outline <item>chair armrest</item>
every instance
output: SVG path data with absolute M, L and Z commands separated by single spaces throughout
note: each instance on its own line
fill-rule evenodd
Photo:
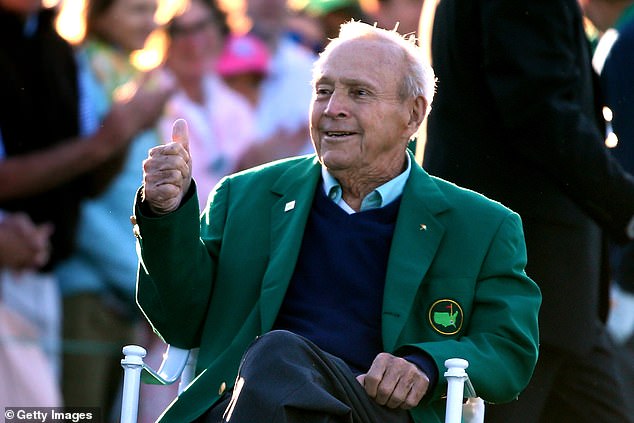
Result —
M 189 384 L 195 376 L 195 369 L 198 349 L 187 350 L 168 345 L 158 370 L 156 371 L 146 364 L 143 359 L 146 355 L 146 349 L 136 345 L 128 345 L 123 348 L 124 357 L 121 361 L 124 372 L 124 378 L 122 396 L 121 423 L 135 423 L 137 422 L 140 383 L 160 385 L 169 385 L 179 380 L 178 393 L 180 394 Z
M 178 388 L 178 394 L 182 393 L 183 391 L 190 383 L 195 377 L 196 363 L 198 358 L 199 348 L 194 348 L 190 350 L 185 367 L 182 372 Z
M 178 348 L 171 345 L 168 345 L 158 370 L 153 369 L 144 363 L 141 376 L 142 382 L 147 384 L 168 385 L 178 381 L 187 365 L 190 354 L 190 350 Z

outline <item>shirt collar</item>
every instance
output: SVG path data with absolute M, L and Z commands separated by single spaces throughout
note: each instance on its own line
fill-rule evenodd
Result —
M 403 172 L 396 177 L 378 187 L 367 195 L 362 201 L 360 211 L 363 211 L 382 207 L 397 199 L 402 193 L 411 170 L 411 159 L 409 154 L 406 154 L 407 167 Z M 354 213 L 354 210 L 343 201 L 342 196 L 342 189 L 339 183 L 328 171 L 326 167 L 322 165 L 321 171 L 323 180 L 323 188 L 326 195 L 334 202 L 349 213 Z

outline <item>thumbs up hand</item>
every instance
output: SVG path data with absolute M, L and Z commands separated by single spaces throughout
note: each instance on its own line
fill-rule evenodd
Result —
M 172 130 L 172 142 L 150 149 L 148 157 L 143 163 L 143 200 L 146 201 L 151 211 L 158 215 L 166 214 L 175 210 L 179 207 L 184 196 L 191 186 L 192 172 L 187 123 L 184 119 L 179 119 L 174 122 Z

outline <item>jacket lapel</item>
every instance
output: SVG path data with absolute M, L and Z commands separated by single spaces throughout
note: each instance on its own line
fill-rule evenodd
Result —
M 418 166 L 414 165 L 404 190 L 390 253 L 384 295 L 382 329 L 384 346 L 387 352 L 394 350 L 399 335 L 409 316 L 418 289 L 435 255 L 445 230 L 444 226 L 436 216 L 449 208 L 449 203 L 430 176 Z
M 271 235 L 270 258 L 268 266 L 263 276 L 261 296 L 261 311 L 262 333 L 269 331 L 273 325 L 291 278 L 300 249 L 304 230 L 312 204 L 316 187 L 320 179 L 320 165 L 316 158 L 299 163 L 288 169 L 272 187 L 272 192 L 281 197 L 272 205 L 271 216 Z

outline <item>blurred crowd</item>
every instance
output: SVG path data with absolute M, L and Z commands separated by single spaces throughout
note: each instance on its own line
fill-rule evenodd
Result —
M 105 421 L 117 421 L 121 391 L 121 347 L 135 342 L 148 348 L 148 362 L 157 365 L 166 346 L 150 329 L 134 302 L 137 260 L 129 215 L 141 180 L 143 162 L 152 146 L 171 141 L 171 125 L 178 117 L 188 120 L 195 181 L 201 192 L 209 192 L 224 175 L 265 162 L 312 151 L 308 126 L 311 70 L 314 59 L 345 19 L 370 20 L 394 28 L 399 17 L 391 3 L 411 3 L 409 22 L 402 21 L 400 29 L 415 33 L 420 2 L 384 1 L 369 7 L 354 0 L 316 0 L 292 5 L 283 0 L 247 0 L 241 4 L 247 26 L 232 24 L 237 2 L 206 0 L 183 0 L 163 23 L 156 16 L 162 0 L 86 0 L 75 20 L 58 21 L 59 14 L 70 2 L 49 5 L 37 0 L 0 0 L 0 177 L 0 351 L 1 363 L 0 404 L 19 406 L 98 406 Z M 142 387 L 139 421 L 154 421 L 176 393 L 175 388 Z M 138 65 L 138 55 L 158 33 L 161 38 L 159 64 L 148 69 Z M 79 39 L 67 40 L 68 27 L 84 28 Z M 201 197 L 201 211 L 207 200 Z
M 152 146 L 171 141 L 172 125 L 178 117 L 188 120 L 194 179 L 200 193 L 207 193 L 227 174 L 276 159 L 312 152 L 308 123 L 312 62 L 345 20 L 356 19 L 416 36 L 424 0 L 307 0 L 299 3 L 282 0 L 244 0 L 245 27 L 233 26 L 225 3 L 214 0 L 185 0 L 163 24 L 155 19 L 160 0 L 86 0 L 81 20 L 86 32 L 80 41 L 72 44 L 59 35 L 55 20 L 61 4 L 46 8 L 40 0 L 0 0 L 0 293 L 0 404 L 28 406 L 60 405 L 100 407 L 106 421 L 117 421 L 121 389 L 121 347 L 134 343 L 147 347 L 149 364 L 159 364 L 165 345 L 149 328 L 135 303 L 135 283 L 138 263 L 129 215 L 142 178 L 142 164 Z M 605 106 L 609 147 L 625 169 L 634 173 L 634 134 L 631 117 L 634 112 L 634 46 L 634 1 L 579 0 L 586 15 L 587 33 L 595 51 L 594 64 L 606 96 L 597 101 Z M 634 277 L 632 248 L 613 243 L 611 250 L 613 281 L 609 332 L 623 352 L 619 357 L 625 370 L 634 373 L 633 333 L 634 329 Z M 139 422 L 153 422 L 176 394 L 175 388 L 142 387 Z M 143 49 L 152 33 L 164 36 L 161 64 L 150 70 L 142 70 L 134 63 L 134 53 Z M 201 211 L 208 199 L 200 198 Z

